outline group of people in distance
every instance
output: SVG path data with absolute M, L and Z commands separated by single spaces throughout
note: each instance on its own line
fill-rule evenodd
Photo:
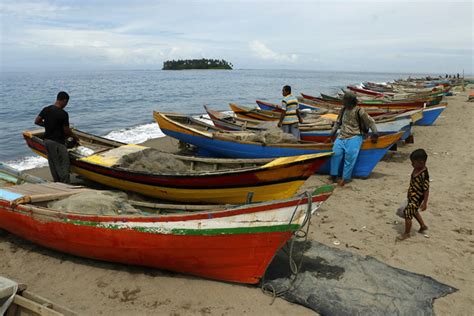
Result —
M 343 106 L 339 113 L 327 142 L 334 142 L 332 149 L 335 154 L 331 157 L 330 180 L 342 187 L 351 180 L 352 174 L 360 149 L 369 128 L 372 132 L 370 137 L 373 144 L 378 142 L 378 132 L 375 122 L 363 109 L 357 105 L 357 97 L 352 93 L 346 93 L 343 97 Z M 54 104 L 44 107 L 35 120 L 35 124 L 45 127 L 44 142 L 47 153 L 50 171 L 54 182 L 70 183 L 70 164 L 68 150 L 66 144 L 66 139 L 72 139 L 79 145 L 79 139 L 69 127 L 69 115 L 64 109 L 68 104 L 69 96 L 66 92 L 62 91 L 58 93 Z M 407 202 L 402 214 L 405 219 L 405 231 L 398 239 L 403 240 L 409 237 L 412 225 L 412 218 L 416 219 L 420 225 L 419 233 L 423 233 L 428 229 L 419 212 L 427 210 L 427 205 L 429 193 L 429 174 L 426 166 L 427 154 L 423 149 L 417 149 L 411 154 L 410 159 L 413 167 L 407 197 Z M 291 87 L 287 85 L 282 88 L 283 99 L 282 104 L 283 111 L 277 124 L 284 132 L 293 134 L 299 140 L 299 123 L 303 123 L 298 101 L 291 93 Z M 342 163 L 342 177 L 338 180 L 341 163 Z

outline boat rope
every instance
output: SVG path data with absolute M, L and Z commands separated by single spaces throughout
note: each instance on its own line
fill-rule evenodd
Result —
M 262 279 L 261 284 L 261 288 L 264 293 L 273 297 L 270 305 L 272 305 L 276 298 L 282 296 L 291 290 L 294 285 L 296 281 L 302 265 L 304 256 L 302 252 L 297 264 L 294 258 L 294 246 L 295 240 L 299 240 L 303 239 L 303 244 L 306 244 L 309 233 L 311 219 L 312 213 L 312 194 L 307 191 L 300 196 L 302 196 L 295 208 L 291 217 L 290 222 L 291 223 L 298 208 L 300 204 L 306 196 L 307 200 L 307 207 L 304 220 L 300 226 L 293 234 L 293 236 L 289 242 L 288 251 L 283 250 L 288 256 L 289 261 L 289 265 L 291 273 L 290 280 L 288 286 L 284 289 L 277 291 L 269 282 L 265 282 L 264 277 Z

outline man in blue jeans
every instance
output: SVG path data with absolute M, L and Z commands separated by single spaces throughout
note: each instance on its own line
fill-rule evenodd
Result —
M 354 93 L 346 93 L 343 98 L 343 106 L 333 127 L 331 133 L 331 138 L 340 130 L 332 149 L 334 154 L 331 158 L 331 164 L 330 173 L 332 182 L 337 182 L 341 162 L 344 160 L 342 178 L 339 182 L 339 186 L 343 186 L 350 181 L 355 164 L 365 135 L 368 131 L 369 126 L 373 133 L 371 137 L 372 142 L 376 143 L 378 139 L 378 134 L 375 122 L 362 108 L 357 106 L 357 99 Z

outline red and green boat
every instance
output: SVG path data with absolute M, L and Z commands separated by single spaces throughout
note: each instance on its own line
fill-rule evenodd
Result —
M 62 192 L 74 190 L 73 186 L 61 187 L 62 184 L 42 183 L 33 184 L 29 183 L 0 188 L 0 228 L 36 244 L 72 255 L 113 262 L 151 267 L 218 280 L 242 283 L 258 283 L 276 253 L 308 219 L 311 214 L 332 194 L 332 186 L 325 186 L 310 194 L 306 194 L 283 200 L 238 206 L 202 206 L 170 205 L 128 201 L 130 204 L 145 209 L 136 212 L 111 215 L 101 215 L 93 210 L 89 213 L 56 210 L 46 206 L 43 196 L 52 196 L 51 191 L 56 189 Z M 36 200 L 30 197 L 36 192 L 41 193 L 33 196 L 43 197 Z

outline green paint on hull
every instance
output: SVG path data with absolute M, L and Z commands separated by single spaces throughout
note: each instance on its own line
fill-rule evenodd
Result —
M 265 233 L 274 232 L 294 232 L 299 228 L 299 224 L 289 224 L 268 226 L 250 227 L 223 228 L 209 229 L 173 229 L 167 230 L 162 228 L 144 227 L 128 227 L 124 225 L 89 221 L 73 220 L 66 219 L 65 222 L 77 225 L 89 226 L 106 229 L 119 230 L 131 229 L 139 232 L 155 234 L 178 235 L 198 235 L 205 236 L 222 235 L 245 234 Z

